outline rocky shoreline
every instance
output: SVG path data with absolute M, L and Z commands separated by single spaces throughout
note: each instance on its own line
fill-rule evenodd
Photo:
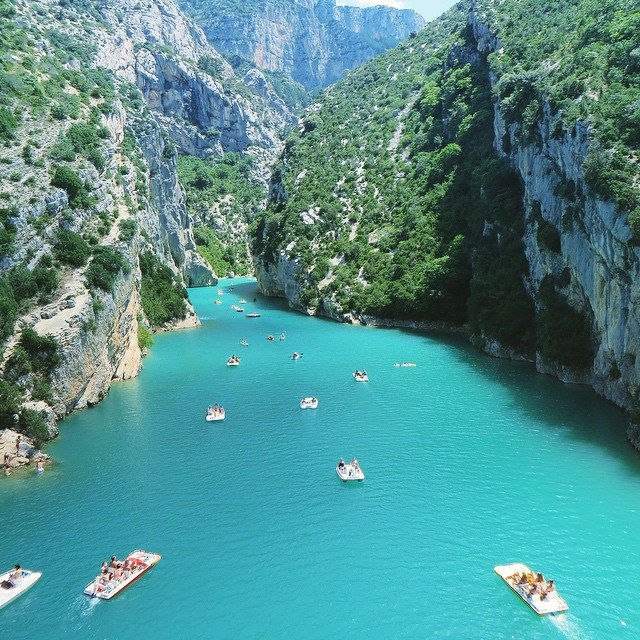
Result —
M 5 476 L 10 475 L 16 469 L 32 465 L 37 468 L 39 460 L 44 464 L 50 461 L 50 457 L 35 447 L 32 441 L 24 435 L 10 429 L 5 429 L 0 432 L 0 454 L 3 466 Z

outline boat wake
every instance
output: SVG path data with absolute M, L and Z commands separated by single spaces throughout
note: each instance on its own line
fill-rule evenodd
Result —
M 563 614 L 565 615 L 553 616 L 547 617 L 568 640 L 592 640 L 591 636 L 581 629 L 579 622 L 577 619 L 569 614 Z
M 88 616 L 92 614 L 95 607 L 99 604 L 100 600 L 99 598 L 88 598 L 90 599 L 83 598 L 83 604 L 81 614 L 83 616 Z

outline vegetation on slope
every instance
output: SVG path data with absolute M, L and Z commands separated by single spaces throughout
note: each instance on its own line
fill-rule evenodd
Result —
M 554 137 L 571 136 L 580 120 L 587 124 L 593 138 L 584 168 L 587 184 L 599 197 L 614 201 L 639 238 L 640 222 L 637 158 L 640 141 L 640 50 L 637 43 L 640 9 L 633 0 L 517 0 L 479 0 L 475 9 L 499 40 L 500 49 L 486 58 L 479 54 L 465 6 L 457 7 L 405 44 L 356 70 L 343 82 L 327 90 L 286 143 L 277 195 L 253 228 L 254 250 L 260 262 L 273 263 L 281 251 L 300 264 L 301 303 L 313 309 L 327 304 L 339 313 L 351 311 L 385 317 L 468 323 L 473 331 L 529 354 L 538 349 L 546 359 L 573 366 L 589 366 L 594 352 L 590 317 L 572 309 L 564 297 L 561 279 L 546 282 L 534 304 L 526 290 L 527 264 L 523 251 L 524 219 L 520 181 L 493 149 L 493 110 L 496 103 L 507 124 L 516 124 L 516 142 L 521 145 L 540 144 L 539 123 L 543 117 L 552 120 Z M 579 219 L 586 195 L 569 183 L 563 185 L 568 226 Z M 560 252 L 559 231 L 538 216 L 538 244 L 552 252 Z M 509 140 L 504 139 L 503 152 L 510 153 Z
M 199 252 L 207 261 L 218 275 L 251 273 L 252 268 L 246 243 L 246 227 L 255 218 L 257 210 L 265 197 L 264 188 L 251 178 L 252 161 L 249 157 L 230 152 L 219 158 L 202 159 L 191 156 L 183 156 L 178 159 L 178 176 L 187 196 L 187 209 L 200 224 L 194 229 L 194 235 Z
M 468 321 L 491 337 L 510 342 L 520 350 L 530 352 L 533 346 L 532 303 L 524 291 L 523 280 L 526 270 L 522 244 L 521 185 L 505 161 L 494 159 L 492 149 L 492 103 L 486 61 L 474 53 L 475 46 L 462 12 L 454 12 L 437 28 L 427 28 L 414 39 L 359 69 L 324 95 L 319 106 L 287 140 L 283 166 L 286 197 L 273 202 L 254 227 L 254 250 L 261 260 L 269 260 L 293 238 L 297 239 L 289 254 L 302 264 L 303 303 L 313 308 L 328 299 L 336 309 L 391 318 L 446 321 L 457 325 Z M 508 313 L 516 320 L 507 327 L 499 318 Z M 498 250 L 504 258 L 497 265 L 489 258 Z M 457 56 L 450 55 L 455 41 Z

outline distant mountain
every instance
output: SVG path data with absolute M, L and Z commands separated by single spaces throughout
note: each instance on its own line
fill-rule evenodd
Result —
M 423 27 L 426 21 L 414 11 L 378 6 L 364 9 L 337 5 L 335 0 L 178 0 L 181 6 L 203 29 L 210 43 L 225 56 L 239 56 L 263 70 L 282 73 L 304 86 L 308 90 L 315 90 L 336 82 L 349 70 L 395 46 Z

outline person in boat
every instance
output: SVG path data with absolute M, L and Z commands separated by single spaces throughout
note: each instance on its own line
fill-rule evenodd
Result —
M 114 574 L 115 570 L 119 565 L 119 561 L 118 561 L 116 556 L 114 555 L 113 554 L 108 564 L 107 569 L 108 573 L 112 575 Z
M 359 464 L 356 458 L 354 457 L 353 457 L 350 463 L 352 467 L 356 470 L 359 468 Z
M 272 341 L 274 340 L 274 336 L 270 334 L 267 336 L 267 340 Z
M 344 470 L 345 464 L 343 458 L 340 458 L 338 465 L 338 467 L 341 471 Z
M 13 571 L 11 573 L 8 580 L 11 584 L 14 588 L 21 579 L 22 579 L 23 575 L 23 571 L 21 568 L 20 564 L 16 564 Z
M 543 600 L 551 593 L 555 591 L 555 587 L 553 579 L 550 579 L 546 585 L 547 586 L 545 586 L 541 588 L 541 592 L 540 599 Z

